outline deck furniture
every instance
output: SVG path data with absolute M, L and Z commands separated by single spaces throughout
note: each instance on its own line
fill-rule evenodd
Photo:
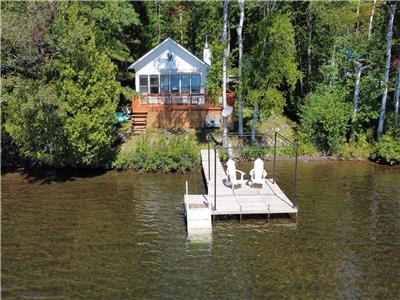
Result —
M 227 169 L 226 174 L 227 176 L 224 183 L 227 186 L 232 188 L 232 192 L 237 186 L 237 188 L 241 188 L 242 184 L 246 182 L 247 181 L 243 179 L 245 174 L 244 172 L 237 169 L 236 168 L 235 160 L 229 159 L 227 162 Z M 237 178 L 237 173 L 240 173 L 240 179 Z
M 251 180 L 250 178 L 251 186 L 254 187 L 262 188 L 262 186 L 265 182 L 265 181 L 267 174 L 267 173 L 264 168 L 264 161 L 259 158 L 257 158 L 254 162 L 254 167 L 250 172 Z

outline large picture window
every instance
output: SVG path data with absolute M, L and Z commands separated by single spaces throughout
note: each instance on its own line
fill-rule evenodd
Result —
M 194 75 L 191 75 L 191 93 L 200 93 L 200 75 L 196 74 L 192 74 Z
M 159 76 L 157 75 L 150 75 L 150 93 L 159 93 Z
M 171 93 L 178 94 L 179 94 L 180 90 L 179 75 L 171 75 L 170 78 Z
M 181 78 L 181 93 L 190 93 L 190 75 L 182 75 Z
M 146 75 L 140 75 L 139 78 L 139 89 L 140 93 L 142 93 L 144 94 L 149 92 L 148 87 L 149 86 L 148 83 L 148 76 Z
M 168 94 L 169 92 L 169 75 L 160 75 L 160 79 L 161 93 L 164 94 Z

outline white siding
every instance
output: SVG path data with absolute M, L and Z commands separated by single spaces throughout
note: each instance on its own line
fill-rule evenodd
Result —
M 136 72 L 135 77 L 135 81 L 136 91 L 139 91 L 139 75 L 182 74 L 200 74 L 201 78 L 201 93 L 205 93 L 204 88 L 208 69 L 208 65 L 195 57 L 180 47 L 171 39 L 161 44 L 135 63 L 134 66 Z M 172 60 L 168 61 L 168 56 L 172 54 Z

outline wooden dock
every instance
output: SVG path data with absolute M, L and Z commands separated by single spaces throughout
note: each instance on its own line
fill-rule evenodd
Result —
M 211 216 L 216 215 L 263 215 L 282 214 L 297 215 L 298 209 L 283 192 L 279 187 L 278 184 L 271 179 L 266 179 L 265 183 L 259 188 L 251 187 L 249 183 L 243 183 L 241 187 L 234 190 L 224 184 L 224 179 L 226 179 L 226 174 L 217 153 L 216 168 L 216 173 L 214 168 L 214 151 L 201 150 L 201 161 L 207 188 L 208 194 L 202 195 L 195 195 L 185 194 L 185 204 L 187 219 L 188 229 L 192 226 L 188 223 L 192 223 L 197 228 L 201 228 L 207 226 L 211 226 Z M 196 214 L 201 211 L 201 217 L 200 223 L 196 223 Z M 207 210 L 210 216 L 210 220 L 203 218 Z M 192 216 L 191 221 L 188 215 Z M 248 180 L 250 175 L 247 175 Z M 214 177 L 216 175 L 216 182 Z

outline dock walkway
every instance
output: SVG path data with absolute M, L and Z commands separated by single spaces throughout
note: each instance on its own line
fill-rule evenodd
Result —
M 279 187 L 278 184 L 271 179 L 267 179 L 260 189 L 252 187 L 247 183 L 243 183 L 241 187 L 234 190 L 223 183 L 226 178 L 226 174 L 217 153 L 216 172 L 214 172 L 214 151 L 210 151 L 210 158 L 208 156 L 208 150 L 201 150 L 201 161 L 207 188 L 208 194 L 202 195 L 185 195 L 185 205 L 187 217 L 190 215 L 194 216 L 201 210 L 203 215 L 202 220 L 204 221 L 204 214 L 208 211 L 210 215 L 210 221 L 206 220 L 205 224 L 211 223 L 211 215 L 246 215 L 251 214 L 255 215 L 270 214 L 297 214 L 298 209 L 283 192 Z M 216 174 L 216 189 L 214 186 L 214 174 Z M 189 230 L 189 217 L 187 221 Z M 211 179 L 208 180 L 209 174 Z M 210 173 L 208 169 L 210 165 Z M 210 164 L 207 161 L 210 159 Z

